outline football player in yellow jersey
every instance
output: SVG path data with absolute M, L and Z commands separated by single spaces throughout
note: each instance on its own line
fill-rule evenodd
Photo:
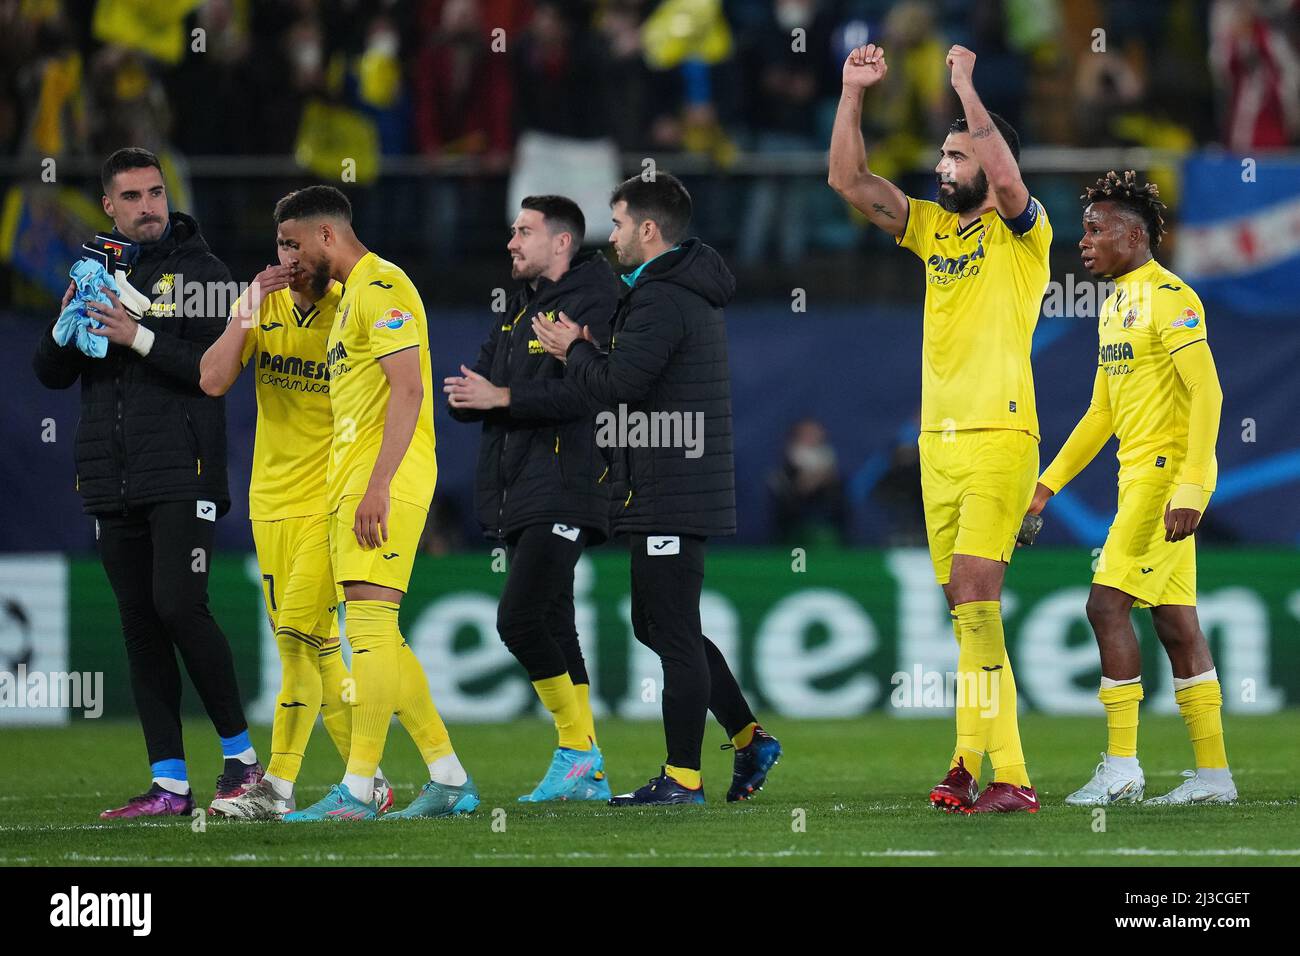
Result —
M 1137 757 L 1138 707 L 1143 697 L 1140 648 L 1129 617 L 1132 607 L 1150 607 L 1155 631 L 1170 660 L 1177 703 L 1191 738 L 1197 768 L 1178 787 L 1146 804 L 1225 803 L 1238 797 L 1227 761 L 1221 717 L 1222 693 L 1210 651 L 1196 614 L 1195 531 L 1217 482 L 1215 450 L 1223 397 L 1207 338 L 1205 310 L 1192 288 L 1152 258 L 1163 231 L 1162 204 L 1155 184 L 1141 184 L 1132 170 L 1120 176 L 1112 171 L 1085 192 L 1084 233 L 1080 246 L 1084 266 L 1094 275 L 1113 277 L 1117 288 L 1103 304 L 1098 322 L 1099 356 L 1091 402 L 1087 411 L 1037 485 L 1030 511 L 1033 515 L 1092 460 L 1114 434 L 1119 440 L 1118 510 L 1097 564 L 1086 610 L 1100 649 L 1102 676 L 1099 694 L 1107 715 L 1108 743 L 1092 779 L 1065 801 L 1083 806 L 1142 801 L 1145 782 Z
M 382 820 L 445 816 L 470 812 L 480 803 L 477 790 L 458 760 L 430 694 L 426 674 L 400 634 L 398 614 L 436 483 L 431 371 L 426 318 L 419 294 L 402 269 L 367 250 L 352 230 L 350 201 L 334 187 L 312 186 L 287 195 L 276 205 L 277 242 L 295 250 L 301 268 L 315 281 L 336 280 L 344 285 L 326 346 L 333 429 L 324 491 L 330 516 L 328 534 L 334 580 L 345 602 L 345 632 L 352 649 L 352 729 L 347 770 L 342 781 L 311 807 L 285 815 L 286 822 L 377 819 L 372 785 L 394 712 L 415 741 L 431 777 L 410 807 L 384 815 Z
M 213 813 L 243 819 L 273 819 L 294 809 L 294 785 L 318 712 L 345 762 L 350 748 L 351 716 L 345 693 L 348 672 L 342 658 L 335 614 L 335 590 L 328 549 L 325 468 L 333 432 L 325 354 L 328 334 L 342 290 L 327 277 L 312 277 L 299 267 L 297 251 L 280 241 L 277 264 L 262 271 L 236 303 L 226 329 L 201 358 L 201 387 L 212 396 L 225 394 L 254 355 L 257 422 L 248 507 L 268 611 L 281 661 L 281 685 L 273 721 L 271 761 L 261 783 L 232 798 L 212 801 Z M 375 779 L 375 802 L 385 809 L 392 804 L 392 791 L 378 770 Z
M 976 55 L 962 46 L 951 47 L 946 61 L 965 115 L 953 124 L 940 150 L 938 203 L 909 197 L 869 169 L 861 128 L 862 96 L 887 73 L 884 51 L 873 44 L 852 50 L 842 69 L 843 87 L 831 139 L 829 183 L 839 194 L 923 261 L 927 280 L 923 333 L 920 448 L 923 500 L 932 562 L 949 606 L 958 644 L 956 742 L 948 774 L 930 793 L 931 804 L 953 812 L 1037 812 L 1038 800 L 1027 773 L 1017 725 L 1015 684 L 1006 652 L 1000 605 L 1002 583 L 1037 475 L 1039 435 L 1030 360 L 1031 341 L 1049 276 L 1048 253 L 1053 233 L 1045 211 L 1023 184 L 1018 165 L 1019 140 L 1011 126 L 983 106 L 971 80 Z M 994 769 L 994 780 L 980 793 L 978 781 L 986 752 Z

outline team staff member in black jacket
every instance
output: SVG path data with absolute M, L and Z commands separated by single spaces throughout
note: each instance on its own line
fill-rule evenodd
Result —
M 113 239 L 121 241 L 133 262 L 128 278 L 130 285 L 153 302 L 139 322 L 113 296 L 111 305 L 88 310 L 110 342 L 105 358 L 89 358 L 71 343 L 61 348 L 52 337 L 53 323 L 41 336 L 33 362 L 38 379 L 47 387 L 63 389 L 81 382 L 81 414 L 75 446 L 77 482 L 86 513 L 95 516 L 100 556 L 119 606 L 133 694 L 143 729 L 153 778 L 149 791 L 100 816 L 111 818 L 190 814 L 194 806 L 185 766 L 180 715 L 181 685 L 177 649 L 221 740 L 225 761 L 216 796 L 232 797 L 261 778 L 262 771 L 248 737 L 229 644 L 208 609 L 207 584 L 216 518 L 228 509 L 224 400 L 205 396 L 199 385 L 200 357 L 224 328 L 225 312 L 216 310 L 230 286 L 230 272 L 209 250 L 193 217 L 169 210 L 159 160 L 145 149 L 129 148 L 112 153 L 102 167 L 103 207 L 114 223 Z M 203 307 L 195 314 L 194 283 L 203 283 Z
M 620 264 L 636 268 L 622 277 L 628 287 L 614 316 L 608 354 L 597 349 L 598 337 L 562 315 L 557 323 L 534 320 L 534 331 L 549 353 L 566 359 L 566 381 L 577 382 L 594 401 L 621 407 L 618 414 L 652 423 L 674 415 L 680 422 L 703 420 L 703 447 L 616 447 L 622 501 L 613 518 L 612 532 L 628 536 L 631 554 L 632 618 L 636 639 L 659 654 L 665 671 L 662 702 L 668 757 L 660 776 L 635 792 L 612 798 L 614 806 L 704 802 L 699 760 L 706 714 L 710 709 L 725 728 L 737 752 L 728 801 L 744 799 L 761 786 L 780 753 L 780 744 L 759 727 L 721 652 L 703 635 L 699 610 L 706 538 L 736 533 L 730 384 L 723 308 L 733 296 L 736 281 L 716 251 L 694 238 L 685 239 L 692 214 L 689 194 L 676 178 L 660 171 L 651 182 L 632 177 L 617 188 L 611 199 L 614 230 L 611 236 Z
M 586 222 L 577 204 L 562 196 L 531 196 L 523 199 L 507 248 L 512 260 L 512 278 L 524 282 L 508 301 L 504 316 L 495 316 L 474 368 L 444 380 L 451 413 L 458 421 L 483 421 L 475 494 L 477 515 L 488 537 L 504 538 L 508 546 L 508 573 L 498 612 L 498 631 L 504 643 L 525 668 L 541 700 L 554 717 L 559 739 L 548 773 L 523 802 L 567 799 L 607 800 L 611 795 L 594 729 L 588 676 L 574 625 L 573 571 L 585 545 L 600 543 L 608 536 L 608 467 L 595 442 L 594 417 L 599 408 L 532 335 L 531 317 L 539 314 L 553 322 L 561 309 L 588 327 L 597 340 L 605 343 L 621 286 L 607 261 L 599 252 L 579 253 Z

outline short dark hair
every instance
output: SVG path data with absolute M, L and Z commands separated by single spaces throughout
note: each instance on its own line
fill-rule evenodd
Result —
M 578 204 L 567 197 L 556 195 L 537 195 L 525 197 L 521 203 L 521 208 L 540 212 L 550 233 L 568 232 L 572 238 L 572 246 L 571 259 L 581 246 L 586 232 L 585 218 Z
M 1017 133 L 1013 126 L 998 114 L 990 111 L 988 115 L 990 119 L 1008 145 L 1014 159 L 1018 162 L 1020 155 L 1020 141 Z M 968 132 L 968 122 L 965 116 L 956 119 L 949 128 L 949 132 Z
M 1134 170 L 1127 170 L 1121 175 L 1112 169 L 1084 191 L 1080 198 L 1087 205 L 1098 202 L 1109 201 L 1137 216 L 1143 222 L 1151 251 L 1156 251 L 1165 231 L 1163 213 L 1167 207 L 1159 197 L 1159 188 L 1154 182 L 1140 183 Z
M 130 169 L 154 167 L 159 170 L 161 176 L 162 168 L 158 157 L 147 149 L 136 147 L 127 147 L 115 151 L 106 159 L 101 168 L 101 182 L 104 193 L 108 194 L 113 180 L 117 174 Z
M 670 173 L 658 171 L 651 180 L 645 180 L 638 176 L 630 178 L 618 186 L 610 198 L 610 207 L 621 201 L 626 202 L 630 215 L 637 221 L 651 220 L 656 223 L 665 241 L 674 245 L 686 237 L 692 216 L 692 203 L 689 193 L 681 182 Z
M 349 199 L 335 187 L 323 185 L 314 185 L 292 192 L 277 201 L 274 211 L 274 220 L 277 225 L 290 220 L 322 217 L 335 218 L 351 223 L 352 219 L 352 209 Z

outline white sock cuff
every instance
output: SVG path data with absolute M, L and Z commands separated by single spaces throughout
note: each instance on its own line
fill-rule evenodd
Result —
M 454 752 L 441 757 L 427 765 L 431 781 L 448 786 L 463 786 L 469 777 Z
M 1173 688 L 1177 692 L 1200 683 L 1218 680 L 1216 669 L 1212 669 L 1204 673 L 1185 679 L 1173 678 Z
M 290 798 L 293 794 L 294 788 L 294 782 L 268 773 L 263 775 L 263 781 L 269 786 L 278 798 L 286 800 Z
M 187 780 L 166 777 L 154 776 L 151 781 L 166 790 L 175 794 L 182 795 L 190 794 L 190 786 Z
M 368 803 L 373 797 L 373 777 L 345 773 L 342 783 L 355 799 Z
M 1115 680 L 1102 676 L 1100 682 L 1100 688 L 1103 690 L 1133 684 L 1140 684 L 1142 679 L 1140 674 L 1130 679 Z

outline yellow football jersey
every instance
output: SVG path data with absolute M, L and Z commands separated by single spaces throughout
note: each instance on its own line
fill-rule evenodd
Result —
M 250 519 L 264 521 L 327 513 L 325 470 L 333 430 L 326 359 L 326 344 L 342 289 L 334 283 L 320 300 L 304 312 L 295 303 L 287 288 L 268 295 L 261 305 L 253 334 L 246 338 L 241 361 L 246 366 L 253 360 L 257 417 L 253 463 L 249 494 Z
M 909 214 L 905 232 L 895 240 L 924 261 L 926 274 L 922 366 L 921 431 L 938 431 L 995 428 L 1024 430 L 1036 438 L 1040 437 L 1030 359 L 1031 343 L 1050 273 L 1048 255 L 1053 231 L 1043 206 L 1034 198 L 1035 218 L 1029 229 L 1018 237 L 993 209 L 959 229 L 959 216 L 932 202 L 908 197 Z
M 1175 369 L 1172 355 L 1180 349 L 1203 342 L 1208 346 L 1204 308 L 1195 292 L 1181 279 L 1153 259 L 1137 269 L 1116 279 L 1116 290 L 1103 302 L 1098 321 L 1099 369 L 1105 374 L 1114 434 L 1119 438 L 1120 481 L 1133 477 L 1166 475 L 1179 482 L 1187 449 L 1190 395 Z M 1187 479 L 1212 492 L 1217 484 L 1217 465 L 1212 457 L 1204 481 L 1195 475 Z
M 409 348 L 418 349 L 423 397 L 414 434 L 390 485 L 390 497 L 428 509 L 436 483 L 436 469 L 432 379 L 426 315 L 419 294 L 405 273 L 397 266 L 369 252 L 360 259 L 347 278 L 335 321 L 331 324 L 328 345 L 330 396 L 333 413 L 333 439 L 329 462 L 328 493 L 330 511 L 336 509 L 342 497 L 364 494 L 381 445 L 390 388 L 379 359 Z

